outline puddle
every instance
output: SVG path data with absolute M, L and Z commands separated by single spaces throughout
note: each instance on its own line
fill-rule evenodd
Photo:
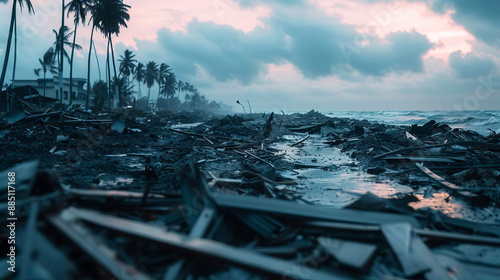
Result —
M 356 166 L 357 162 L 344 153 L 338 148 L 323 144 L 324 139 L 319 135 L 313 135 L 300 146 L 290 147 L 290 145 L 303 139 L 305 135 L 289 135 L 284 138 L 284 142 L 276 143 L 272 147 L 278 150 L 277 154 L 283 154 L 285 160 L 295 164 L 319 166 L 324 168 L 304 168 L 282 172 L 283 176 L 296 180 L 300 184 L 292 189 L 303 194 L 303 198 L 314 203 L 339 207 L 343 207 L 351 203 L 367 192 L 371 192 L 383 198 L 390 198 L 399 193 L 404 194 L 413 193 L 421 201 L 408 205 L 416 209 L 427 207 L 439 211 L 452 218 L 461 218 L 473 221 L 490 222 L 499 222 L 496 217 L 500 217 L 500 209 L 493 207 L 484 208 L 479 210 L 472 207 L 466 202 L 458 198 L 451 196 L 444 190 L 437 191 L 430 198 L 424 198 L 425 186 L 416 191 L 410 187 L 399 183 L 390 179 L 368 174 Z

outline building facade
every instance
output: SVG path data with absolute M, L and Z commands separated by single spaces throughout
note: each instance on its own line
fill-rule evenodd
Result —
M 40 95 L 43 96 L 60 100 L 62 99 L 62 103 L 69 104 L 70 100 L 69 92 L 70 88 L 70 78 L 63 78 L 63 90 L 61 95 L 59 85 L 59 79 L 56 78 L 40 79 L 32 80 L 14 80 L 14 87 L 31 86 L 37 89 Z M 73 85 L 72 89 L 73 93 L 73 99 L 72 104 L 76 104 L 85 105 L 86 103 L 87 90 L 86 87 L 86 79 L 78 78 L 73 78 Z M 89 100 L 91 105 L 93 103 L 93 94 L 91 93 Z

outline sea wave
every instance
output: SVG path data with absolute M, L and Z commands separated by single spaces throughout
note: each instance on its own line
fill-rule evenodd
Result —
M 500 120 L 498 118 L 494 117 L 490 117 L 489 119 L 483 121 L 477 122 L 474 123 L 475 126 L 484 126 L 498 124 L 500 123 Z

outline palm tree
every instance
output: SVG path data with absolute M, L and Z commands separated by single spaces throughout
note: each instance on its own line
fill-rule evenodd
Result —
M 56 40 L 54 43 L 54 50 L 57 55 L 57 59 L 59 67 L 60 99 L 62 103 L 62 93 L 61 89 L 62 89 L 61 85 L 62 77 L 62 66 L 61 62 L 63 61 L 63 57 L 66 57 L 71 64 L 71 60 L 65 48 L 67 46 L 73 49 L 75 48 L 78 50 L 82 49 L 82 47 L 76 43 L 72 43 L 68 40 L 74 32 L 69 32 L 69 28 L 67 26 L 63 26 L 59 31 L 53 30 L 54 35 L 55 33 Z
M 16 14 L 17 4 L 19 4 L 21 11 L 25 3 L 30 14 L 34 13 L 34 9 L 32 5 L 30 0 L 14 0 L 12 6 L 11 18 L 8 37 L 7 44 L 5 52 L 5 56 L 1 74 L 0 79 L 0 84 L 3 88 L 8 63 L 8 59 L 10 54 L 10 49 L 12 41 L 12 37 L 15 25 L 17 26 Z M 17 49 L 15 46 L 14 52 L 15 60 L 17 55 Z M 4 4 L 8 2 L 7 0 L 0 0 L 0 2 Z M 9 105 L 8 94 L 7 97 L 7 109 L 9 109 Z M 15 40 L 17 43 L 17 31 L 15 36 Z M 14 65 L 14 74 L 15 72 L 15 63 Z
M 61 102 L 62 104 L 63 88 L 63 70 L 64 52 L 65 54 L 64 45 L 64 37 L 65 31 L 64 33 L 65 26 L 64 22 L 65 16 L 64 9 L 65 11 L 65 1 L 63 0 L 62 1 L 61 23 L 61 25 L 59 34 L 60 36 L 59 41 L 61 46 L 58 53 L 60 58 L 59 65 L 59 90 L 61 98 Z M 67 53 L 66 56 L 67 58 Z M 70 94 L 71 96 L 71 91 Z
M 180 99 L 180 93 L 184 91 L 184 82 L 180 80 L 177 83 L 177 89 L 179 93 L 179 101 Z
M 123 75 L 128 78 L 129 76 L 135 72 L 135 69 L 137 60 L 134 59 L 135 55 L 129 49 L 125 50 L 124 55 L 120 55 L 120 59 L 117 60 L 121 63 L 120 64 L 119 71 L 121 75 Z
M 94 44 L 94 51 L 95 49 L 95 45 L 93 41 L 93 37 L 94 31 L 96 27 L 96 23 L 94 19 L 94 14 L 96 10 L 96 6 L 92 3 L 90 3 L 90 5 L 86 8 L 89 10 L 87 11 L 91 13 L 91 19 L 90 19 L 88 24 L 90 25 L 91 23 L 91 28 L 90 43 L 88 57 L 88 61 L 87 82 L 87 87 L 86 106 L 86 110 L 90 109 L 89 108 L 89 102 L 90 94 L 92 90 L 90 86 L 90 67 L 91 59 L 92 47 Z M 99 71 L 99 81 L 101 81 L 100 72 L 100 68 Z M 97 54 L 95 51 L 96 55 L 96 61 L 97 59 Z M 97 62 L 98 67 L 99 67 L 99 63 Z M 94 85 L 92 88 L 96 85 L 94 82 Z M 102 108 L 102 105 L 101 107 L 98 108 Z
M 121 99 L 117 101 L 117 103 L 118 101 L 120 106 L 125 106 L 129 104 L 130 100 L 130 96 L 134 95 L 133 94 L 133 86 L 131 86 L 126 76 L 122 76 L 115 80 L 114 77 L 111 81 L 112 88 L 118 88 L 121 93 Z
M 70 95 L 70 100 L 69 104 L 71 105 L 73 100 L 73 93 L 72 89 L 73 85 L 73 61 L 74 55 L 75 45 L 77 30 L 79 23 L 85 24 L 85 19 L 88 11 L 88 7 L 91 5 L 90 0 L 73 0 L 64 7 L 68 9 L 67 16 L 69 17 L 70 13 L 74 13 L 74 23 L 75 27 L 73 39 L 73 44 L 71 54 L 70 63 L 71 61 L 70 68 L 70 89 L 69 87 Z
M 126 20 L 127 22 L 130 18 L 128 13 L 129 5 L 124 4 L 122 0 L 98 0 L 96 5 L 93 6 L 92 13 L 93 25 L 101 31 L 108 40 L 107 54 L 109 57 L 109 49 L 111 49 L 115 81 L 117 79 L 116 66 L 114 56 L 114 50 L 112 40 L 112 34 L 118 35 L 120 31 L 121 26 L 127 27 Z M 114 88 L 119 96 L 118 85 Z M 109 66 L 109 59 L 108 61 L 108 68 Z
M 158 99 L 161 94 L 161 90 L 162 86 L 166 79 L 166 77 L 170 72 L 171 70 L 167 64 L 163 63 L 161 63 L 158 69 L 158 82 L 159 86 L 158 93 Z
M 145 74 L 145 66 L 143 63 L 139 62 L 138 63 L 137 65 L 136 65 L 134 77 L 133 77 L 138 83 L 139 90 L 138 91 L 138 99 L 142 98 L 141 97 L 141 90 L 140 86 L 143 81 Z
M 119 73 L 121 74 L 118 76 L 126 77 L 127 86 L 131 84 L 130 81 L 130 75 L 134 74 L 137 60 L 134 59 L 135 56 L 129 49 L 125 50 L 124 55 L 120 55 L 120 59 L 117 60 L 120 62 Z M 121 90 L 118 92 L 122 92 Z
M 177 90 L 178 85 L 177 83 L 175 74 L 173 72 L 169 72 L 165 77 L 161 91 L 162 95 L 164 95 L 168 98 L 171 98 L 176 95 L 175 94 Z
M 38 78 L 40 74 L 40 71 L 43 71 L 43 94 L 44 98 L 46 95 L 45 91 L 46 87 L 46 75 L 47 71 L 48 71 L 54 75 L 58 74 L 57 73 L 57 68 L 55 65 L 55 54 L 54 50 L 51 46 L 46 52 L 43 57 L 43 60 L 39 58 L 39 62 L 42 68 L 34 69 L 35 74 Z
M 151 61 L 147 63 L 144 78 L 144 82 L 145 84 L 148 88 L 148 96 L 147 101 L 148 107 L 149 109 L 149 103 L 151 88 L 154 84 L 154 83 L 158 81 L 158 66 L 155 61 Z

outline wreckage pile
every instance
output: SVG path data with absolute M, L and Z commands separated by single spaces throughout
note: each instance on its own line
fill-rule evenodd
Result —
M 489 205 L 499 203 L 498 194 L 500 139 L 495 133 L 487 137 L 430 122 L 422 126 L 396 127 L 356 120 L 328 118 L 314 111 L 304 114 L 285 115 L 271 114 L 198 118 L 197 114 L 154 114 L 129 111 L 111 112 L 98 115 L 76 110 L 34 113 L 13 110 L 4 116 L 5 122 L 0 125 L 0 140 L 5 148 L 1 153 L 2 179 L 15 172 L 15 209 L 7 208 L 12 191 L 4 187 L 1 196 L 1 219 L 6 220 L 11 209 L 16 218 L 16 268 L 22 279 L 116 279 L 458 279 L 496 279 L 500 273 L 500 224 L 464 220 L 429 209 L 414 209 L 407 204 L 417 199 L 411 194 L 384 199 L 368 192 L 344 208 L 316 205 L 302 195 L 297 181 L 282 175 L 283 171 L 320 166 L 294 164 L 283 159 L 284 155 L 273 146 L 277 141 L 298 149 L 313 138 L 320 139 L 328 145 L 335 146 L 356 159 L 356 165 L 369 173 L 388 177 L 416 188 L 430 188 L 429 193 L 443 191 L 468 202 Z M 6 267 L 0 273 L 2 279 L 11 276 Z M 283 137 L 290 134 L 297 135 L 297 142 Z M 7 242 L 10 232 L 4 232 L 1 243 Z

